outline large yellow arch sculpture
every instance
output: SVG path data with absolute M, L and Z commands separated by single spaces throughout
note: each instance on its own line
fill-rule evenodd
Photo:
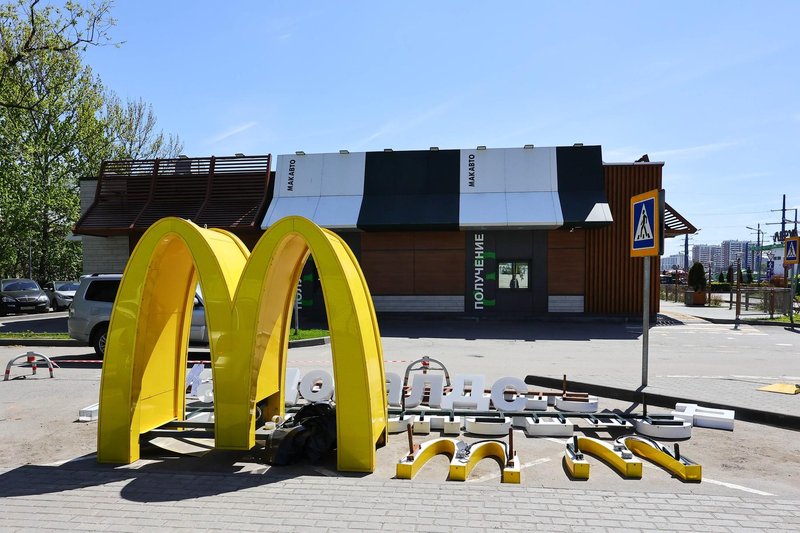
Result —
M 126 267 L 111 318 L 101 380 L 98 437 L 98 462 L 129 463 L 139 459 L 139 435 L 172 420 L 184 418 L 186 356 L 195 286 L 199 279 L 205 301 L 215 395 L 215 446 L 225 449 L 250 449 L 255 445 L 255 404 L 266 398 L 267 415 L 284 414 L 284 386 L 290 319 L 300 273 L 310 252 L 318 269 L 328 316 L 336 386 L 338 470 L 370 472 L 375 468 L 375 445 L 385 443 L 388 416 L 381 342 L 372 300 L 361 270 L 351 250 L 340 237 L 301 217 L 287 217 L 277 222 L 262 236 L 251 254 L 236 236 L 221 230 L 205 229 L 183 219 L 165 218 L 151 226 L 138 243 Z

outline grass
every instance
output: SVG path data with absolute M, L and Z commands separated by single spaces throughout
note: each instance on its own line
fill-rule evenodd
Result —
M 756 320 L 769 322 L 782 323 L 790 324 L 789 315 L 778 315 L 773 318 L 769 318 L 769 316 L 759 317 L 747 317 L 747 320 Z M 796 315 L 794 317 L 794 323 L 796 324 L 800 323 L 800 316 Z
M 69 335 L 65 333 L 41 332 L 43 333 L 28 331 L 22 331 L 20 332 L 0 332 L 0 339 L 70 339 Z
M 329 331 L 322 329 L 316 329 L 300 330 L 295 335 L 295 331 L 292 327 L 290 330 L 290 340 L 297 340 L 315 338 L 324 337 L 329 335 Z

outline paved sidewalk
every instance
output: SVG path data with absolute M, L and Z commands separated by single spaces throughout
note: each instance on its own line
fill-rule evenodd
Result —
M 99 467 L 90 461 L 81 461 L 80 466 L 56 467 L 27 466 L 0 472 L 0 530 L 161 531 L 343 531 L 347 530 L 454 531 L 501 529 L 515 530 L 584 531 L 796 531 L 800 518 L 800 500 L 777 500 L 772 498 L 569 489 L 554 490 L 487 483 L 439 483 L 316 476 L 281 478 L 249 474 L 161 473 Z

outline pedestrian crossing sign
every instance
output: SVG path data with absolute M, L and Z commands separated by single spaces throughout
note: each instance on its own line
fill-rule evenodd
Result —
M 799 263 L 798 258 L 798 249 L 800 249 L 800 237 L 790 237 L 784 240 L 784 257 L 783 261 L 784 265 L 795 265 Z
M 663 219 L 663 196 L 662 191 L 657 189 L 631 197 L 631 257 L 657 256 L 662 254 L 663 240 L 663 233 L 662 229 Z

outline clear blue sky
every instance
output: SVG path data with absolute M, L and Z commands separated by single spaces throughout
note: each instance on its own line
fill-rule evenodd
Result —
M 249 154 L 396 149 L 494 147 L 601 144 L 606 162 L 631 162 L 647 152 L 651 161 L 664 161 L 664 185 L 669 203 L 702 231 L 689 242 L 715 244 L 726 239 L 755 240 L 755 233 L 744 228 L 759 223 L 770 235 L 780 228 L 766 222 L 779 222 L 782 194 L 787 194 L 787 207 L 800 208 L 800 2 L 471 2 L 467 1 L 341 2 L 119 0 L 113 37 L 124 45 L 90 50 L 86 58 L 108 87 L 124 97 L 141 98 L 153 104 L 161 128 L 181 136 L 188 156 Z M 666 254 L 682 250 L 683 239 L 667 240 Z

